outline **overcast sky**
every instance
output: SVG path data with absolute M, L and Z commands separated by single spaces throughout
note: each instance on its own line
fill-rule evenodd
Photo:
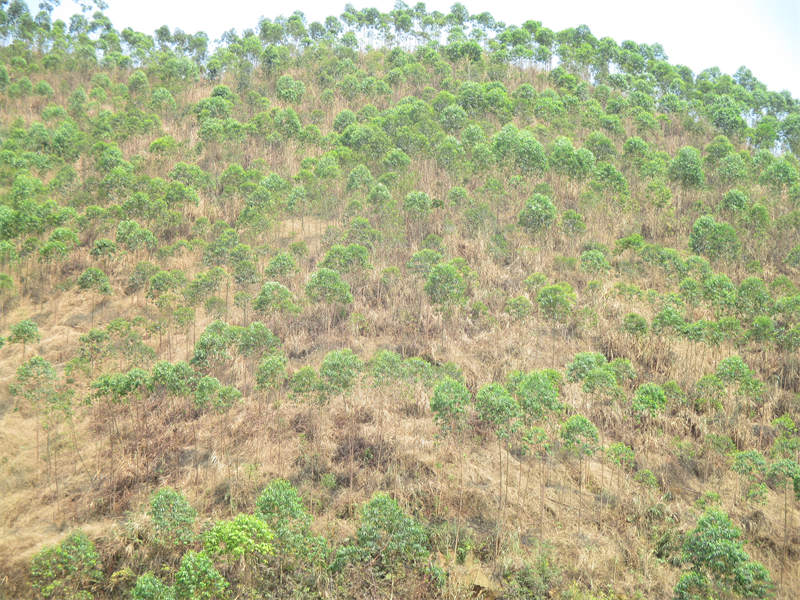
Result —
M 471 15 L 485 11 L 507 24 L 519 24 L 529 19 L 537 20 L 555 31 L 585 23 L 596 37 L 610 36 L 618 42 L 628 39 L 641 43 L 661 43 L 671 62 L 687 65 L 696 73 L 714 65 L 731 74 L 744 64 L 772 90 L 789 89 L 794 97 L 800 97 L 800 0 L 674 0 L 656 3 L 639 0 L 557 0 L 549 2 L 527 2 L 523 0 L 463 0 Z M 255 2 L 251 0 L 227 0 L 207 3 L 195 0 L 107 0 L 109 8 L 105 11 L 118 30 L 127 26 L 150 34 L 163 24 L 191 33 L 204 30 L 213 41 L 225 30 L 254 28 L 262 16 L 272 18 L 301 9 L 310 21 L 323 19 L 331 14 L 341 15 L 346 2 L 303 0 L 293 2 Z M 395 0 L 352 0 L 355 8 L 374 7 L 388 13 Z M 78 10 L 70 0 L 63 0 L 55 15 L 64 18 Z M 448 12 L 454 0 L 426 2 L 427 9 Z M 27 0 L 34 7 L 39 0 Z M 408 5 L 413 6 L 416 0 L 407 0 Z

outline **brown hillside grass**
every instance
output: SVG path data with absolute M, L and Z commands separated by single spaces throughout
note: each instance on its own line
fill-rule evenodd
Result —
M 691 192 L 662 210 L 648 205 L 633 182 L 632 208 L 585 198 L 582 186 L 556 175 L 527 179 L 491 206 L 509 245 L 506 255 L 492 257 L 494 227 L 467 235 L 462 208 L 446 205 L 447 192 L 466 178 L 442 171 L 432 158 L 412 158 L 408 187 L 444 201 L 444 207 L 405 239 L 404 224 L 383 223 L 376 213 L 372 225 L 392 233 L 371 253 L 372 271 L 351 279 L 354 304 L 328 326 L 324 309 L 304 302 L 306 281 L 349 221 L 343 213 L 343 181 L 330 184 L 340 214 L 287 218 L 251 236 L 261 274 L 272 254 L 302 240 L 309 249 L 297 272 L 281 280 L 303 304 L 301 315 L 264 319 L 281 341 L 292 373 L 306 365 L 318 367 L 328 350 L 350 348 L 365 361 L 382 349 L 459 366 L 471 392 L 516 370 L 564 369 L 577 352 L 592 351 L 632 360 L 638 375 L 624 386 L 628 398 L 639 383 L 674 381 L 688 391 L 722 359 L 738 352 L 766 383 L 765 397 L 754 415 L 732 395 L 716 413 L 700 413 L 676 402 L 655 419 L 634 418 L 628 399 L 605 399 L 582 392 L 579 384 L 564 384 L 566 414 L 585 414 L 600 430 L 604 446 L 620 440 L 636 451 L 636 470 L 623 470 L 598 454 L 580 463 L 556 442 L 546 462 L 522 455 L 518 448 L 500 452 L 489 430 L 476 421 L 462 448 L 441 437 L 430 415 L 430 390 L 422 384 L 375 386 L 366 376 L 347 397 L 333 396 L 323 403 L 293 398 L 286 389 L 268 393 L 255 388 L 255 360 L 240 358 L 212 367 L 214 377 L 243 391 L 243 398 L 225 413 L 198 413 L 188 400 L 154 394 L 131 406 L 89 405 L 91 373 L 73 372 L 75 414 L 43 433 L 40 417 L 26 407 L 18 408 L 8 389 L 23 358 L 19 344 L 0 347 L 0 598 L 31 598 L 27 572 L 33 554 L 79 527 L 88 532 L 104 556 L 105 597 L 119 597 L 136 581 L 130 563 L 152 571 L 173 559 L 145 553 L 148 497 L 166 484 L 183 492 L 205 522 L 253 510 L 256 497 L 272 478 L 285 477 L 297 487 L 314 517 L 314 531 L 338 541 L 354 534 L 359 507 L 377 491 L 388 491 L 404 509 L 446 532 L 459 518 L 475 544 L 465 565 L 455 565 L 451 555 L 437 558 L 455 574 L 444 593 L 450 598 L 498 594 L 503 574 L 536 558 L 545 543 L 562 570 L 562 589 L 575 584 L 598 593 L 610 590 L 621 598 L 669 598 L 678 576 L 671 533 L 691 530 L 706 503 L 718 503 L 744 531 L 748 552 L 778 579 L 785 544 L 783 599 L 800 595 L 800 505 L 790 503 L 788 537 L 784 539 L 783 495 L 770 490 L 765 506 L 742 501 L 740 479 L 729 469 L 731 458 L 712 444 L 710 434 L 725 432 L 738 449 L 769 450 L 772 419 L 788 412 L 798 416 L 797 390 L 779 387 L 774 376 L 791 358 L 753 344 L 738 349 L 727 343 L 716 347 L 653 334 L 635 339 L 619 329 L 625 314 L 636 311 L 651 321 L 655 309 L 644 297 L 647 290 L 674 291 L 677 282 L 645 264 L 635 276 L 587 274 L 564 258 L 576 258 L 588 240 L 614 248 L 616 239 L 640 231 L 649 242 L 686 250 L 694 213 L 689 208 L 713 191 Z M 30 257 L 19 266 L 20 295 L 2 318 L 5 326 L 30 317 L 38 323 L 42 340 L 26 349 L 26 358 L 39 354 L 61 369 L 77 354 L 80 336 L 117 318 L 158 320 L 160 309 L 141 292 L 127 297 L 123 292 L 135 263 L 152 259 L 164 269 L 181 269 L 189 279 L 205 270 L 201 248 L 156 261 L 149 255 L 122 254 L 105 266 L 115 293 L 104 299 L 66 284 L 95 262 L 87 252 L 93 239 L 114 234 L 97 230 L 62 264 L 43 267 Z M 418 278 L 402 270 L 426 234 L 440 235 L 446 258 L 464 258 L 475 276 L 468 303 L 449 312 L 432 307 Z M 207 143 L 195 162 L 216 176 L 236 160 L 246 169 L 259 159 L 287 179 L 299 171 L 303 157 L 317 153 L 292 142 L 277 150 L 249 141 L 236 148 Z M 536 271 L 574 286 L 579 301 L 571 321 L 558 327 L 536 311 L 518 322 L 503 311 L 507 299 L 521 295 L 537 300 L 524 281 Z M 561 211 L 572 208 L 583 213 L 588 229 L 578 239 L 555 228 L 534 239 L 512 226 L 535 184 L 550 184 Z M 198 306 L 194 325 L 141 333 L 159 360 L 189 361 L 195 339 L 217 317 Z M 219 199 L 212 190 L 184 211 L 190 223 L 227 218 L 241 208 L 244 198 Z M 137 136 L 120 145 L 125 156 L 143 155 L 149 175 L 163 177 L 185 156 L 148 157 L 151 136 Z M 650 134 L 652 144 L 671 153 L 688 143 L 702 147 L 705 138 L 673 122 Z M 199 143 L 194 115 L 163 119 L 163 132 L 188 149 Z M 545 89 L 547 78 L 536 70 L 511 70 L 509 81 Z M 213 86 L 206 82 L 188 86 L 176 99 L 181 107 L 209 96 Z M 228 300 L 223 320 L 231 324 L 247 324 L 223 282 L 217 295 Z M 54 102 L 66 103 L 69 88 L 88 84 L 87 76 L 65 73 Z M 139 366 L 120 357 L 106 357 L 93 366 L 94 374 Z M 337 96 L 319 125 L 326 134 L 339 110 L 358 107 Z M 311 83 L 298 110 L 306 124 L 320 91 Z M 25 121 L 37 118 L 39 108 L 9 101 L 7 110 Z M 387 106 L 421 90 L 407 82 L 384 100 Z M 471 177 L 466 185 L 472 199 L 483 200 L 485 182 Z M 741 266 L 713 265 L 739 283 L 747 275 Z M 625 296 L 615 285 L 640 285 L 641 297 Z M 381 275 L 393 265 L 402 273 L 389 287 Z M 557 438 L 560 423 L 553 418 L 543 426 Z M 634 476 L 644 469 L 652 472 L 654 486 Z M 699 306 L 694 318 L 713 318 L 711 311 Z M 765 281 L 779 273 L 765 262 Z M 267 90 L 275 81 L 257 79 L 256 84 Z M 459 455 L 466 454 L 460 486 Z M 589 131 L 577 130 L 576 145 Z M 262 318 L 250 311 L 246 321 Z

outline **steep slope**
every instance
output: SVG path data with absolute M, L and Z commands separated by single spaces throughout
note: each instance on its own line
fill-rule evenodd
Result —
M 797 158 L 800 105 L 788 95 L 769 92 L 744 67 L 734 76 L 671 65 L 660 47 L 594 38 L 585 26 L 554 33 L 537 22 L 505 27 L 455 7 L 449 15 L 399 8 L 387 16 L 370 9 L 310 25 L 298 14 L 228 38 L 210 54 L 203 36 L 159 30 L 154 37 L 114 28 L 101 14 L 64 23 L 33 19 L 17 5 L 4 14 L 0 74 L 0 297 L 5 344 L 0 350 L 0 557 L 2 597 L 195 597 L 278 597 L 493 597 L 636 598 L 690 597 L 688 585 L 721 597 L 795 597 L 800 587 L 798 392 L 800 388 L 800 183 Z M 714 570 L 693 544 L 709 527 L 727 560 Z M 741 553 L 733 526 L 751 559 L 764 565 L 773 583 Z

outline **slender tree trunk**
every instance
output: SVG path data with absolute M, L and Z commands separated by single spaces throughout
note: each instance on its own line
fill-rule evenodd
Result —
M 37 410 L 37 422 L 35 430 L 35 448 L 36 462 L 37 474 L 38 472 L 40 455 L 39 450 L 39 415 Z M 37 478 L 38 480 L 38 475 Z
M 52 472 L 51 450 L 50 437 L 50 431 L 49 426 L 46 430 L 46 456 L 48 472 L 48 481 L 53 477 Z
M 503 469 L 503 461 L 502 442 L 498 437 L 499 476 L 499 507 L 498 524 L 495 547 L 495 561 L 499 556 L 500 546 L 500 542 L 504 524 L 503 522 L 504 506 Z
M 582 514 L 582 482 L 583 470 L 582 465 L 583 461 L 581 456 L 579 459 L 579 486 L 578 509 L 578 535 L 581 536 Z
M 226 281 L 226 296 L 225 300 L 226 306 L 226 310 L 225 315 L 227 320 L 229 309 L 229 299 L 230 285 L 230 281 L 229 277 Z
M 780 577 L 780 584 L 781 590 L 783 593 L 785 563 L 787 554 L 787 544 L 788 540 L 787 536 L 788 532 L 788 492 L 789 482 L 785 480 L 784 487 L 784 530 L 783 551 L 781 560 Z
M 505 512 L 507 508 L 509 497 L 510 468 L 510 452 L 507 446 L 506 449 L 506 462 L 505 485 L 505 497 L 503 505 L 503 515 L 502 513 L 503 523 L 504 523 Z
M 84 471 L 89 478 L 92 484 L 94 485 L 94 478 L 89 471 L 81 454 L 78 445 L 77 436 L 75 430 L 74 423 L 71 416 L 69 417 L 70 429 L 72 434 L 74 450 Z
M 541 467 L 540 469 L 541 473 L 540 484 L 540 524 L 539 528 L 540 532 L 540 540 L 543 536 L 544 509 L 545 503 L 545 491 L 546 485 L 545 474 L 546 472 L 545 467 L 545 463 L 546 457 L 542 457 Z
M 462 430 L 460 435 L 459 446 L 460 451 L 459 456 L 459 486 L 457 510 L 456 527 L 454 550 L 454 558 L 457 562 L 458 556 L 458 549 L 460 532 L 463 496 L 463 480 L 464 454 L 464 434 Z
M 56 491 L 56 509 L 57 513 L 61 514 L 60 507 L 60 490 L 58 468 L 58 454 L 56 450 L 53 456 L 53 461 L 54 475 Z
M 354 476 L 355 472 L 354 455 L 354 440 L 355 420 L 355 416 L 349 405 L 349 402 L 345 402 L 345 408 L 347 412 L 351 413 L 348 420 L 349 424 L 349 430 L 348 434 L 349 442 L 349 457 L 350 463 L 349 484 L 351 495 L 354 487 Z
M 109 431 L 108 429 L 110 452 L 110 460 L 109 487 L 111 491 L 112 495 L 112 506 L 114 501 L 113 502 L 114 493 L 113 495 L 114 477 L 114 450 L 113 431 L 113 427 L 109 421 Z

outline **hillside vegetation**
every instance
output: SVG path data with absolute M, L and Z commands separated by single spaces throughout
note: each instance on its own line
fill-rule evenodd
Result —
M 585 25 L 555 33 L 536 20 L 509 26 L 455 4 L 448 15 L 398 3 L 388 15 L 368 8 L 310 24 L 300 12 L 209 43 L 208 36 L 162 27 L 152 35 L 116 28 L 100 11 L 64 21 L 0 0 L 0 554 L 0 599 L 398 598 L 728 599 L 800 597 L 800 163 L 800 103 L 789 94 L 770 91 L 744 67 L 731 76 L 712 68 L 698 74 L 669 62 L 662 46 L 596 38 Z

